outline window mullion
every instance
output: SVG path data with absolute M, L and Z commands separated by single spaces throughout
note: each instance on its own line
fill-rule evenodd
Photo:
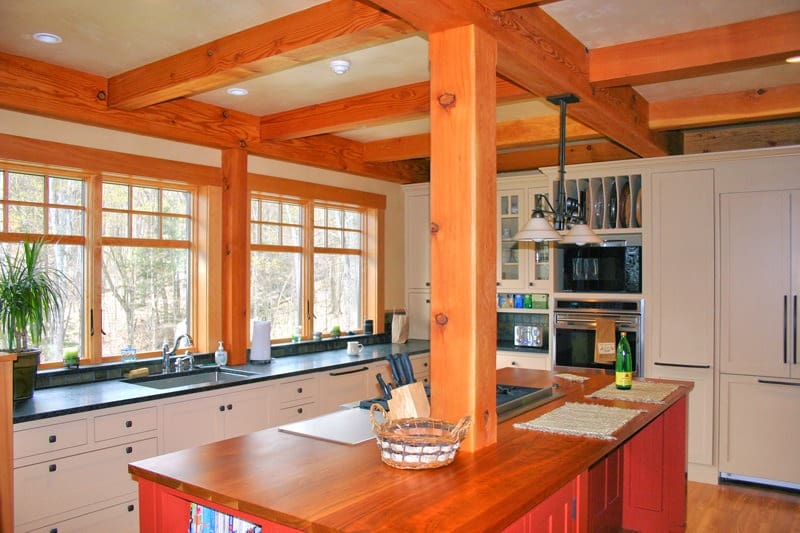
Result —
M 302 324 L 304 336 L 311 338 L 314 330 L 314 318 L 313 316 L 314 304 L 313 298 L 314 292 L 314 201 L 307 201 L 303 203 L 302 220 L 303 227 L 302 236 L 303 253 L 302 256 L 302 300 L 303 304 L 302 315 Z
M 87 269 L 86 273 L 87 297 L 85 324 L 85 334 L 87 349 L 87 356 L 91 363 L 102 363 L 102 305 L 101 301 L 102 289 L 102 254 L 101 245 L 102 223 L 102 176 L 94 175 L 89 178 L 86 227 L 86 244 L 85 248 Z M 94 335 L 91 335 L 93 329 Z

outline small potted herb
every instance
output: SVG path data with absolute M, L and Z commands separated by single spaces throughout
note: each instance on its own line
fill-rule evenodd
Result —
M 332 338 L 338 338 L 341 334 L 340 327 L 337 325 L 335 325 L 331 327 L 330 333 Z

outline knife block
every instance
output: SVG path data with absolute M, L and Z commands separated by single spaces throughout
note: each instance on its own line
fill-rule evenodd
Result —
M 391 391 L 392 396 L 388 401 L 389 413 L 392 419 L 413 418 L 428 418 L 430 415 L 430 405 L 422 382 L 415 382 L 398 387 Z

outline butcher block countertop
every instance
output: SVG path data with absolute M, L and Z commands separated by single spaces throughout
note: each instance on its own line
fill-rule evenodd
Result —
M 568 372 L 588 376 L 590 380 L 580 383 L 555 377 L 556 372 L 508 368 L 498 370 L 497 383 L 549 388 L 554 382 L 565 396 L 499 424 L 496 443 L 474 453 L 459 451 L 452 465 L 432 470 L 398 470 L 382 463 L 374 440 L 355 445 L 346 445 L 281 432 L 274 428 L 133 463 L 128 467 L 133 476 L 184 493 L 188 499 L 197 498 L 251 515 L 306 531 L 454 530 L 495 531 L 504 529 L 629 439 L 689 392 L 692 383 L 678 382 L 680 386 L 661 403 L 635 403 L 626 401 L 588 399 L 584 397 L 613 381 L 613 376 L 590 370 Z M 513 423 L 528 421 L 564 404 L 567 400 L 644 410 L 615 433 L 615 441 L 513 428 Z

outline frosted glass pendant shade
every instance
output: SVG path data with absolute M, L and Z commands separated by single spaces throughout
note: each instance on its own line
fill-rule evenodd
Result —
M 532 217 L 526 224 L 512 239 L 519 241 L 532 241 L 536 242 L 549 241 L 557 241 L 561 239 L 560 235 L 550 224 L 546 218 L 540 217 Z
M 586 224 L 576 224 L 565 234 L 561 240 L 561 244 L 573 244 L 577 245 L 594 244 L 603 243 L 602 239 L 595 234 Z

